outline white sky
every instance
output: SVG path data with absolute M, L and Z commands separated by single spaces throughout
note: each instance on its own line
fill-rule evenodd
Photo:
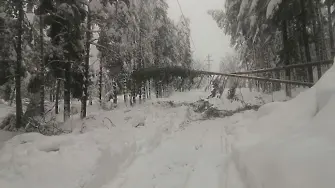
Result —
M 214 60 L 212 63 L 211 70 L 215 71 L 219 70 L 219 63 L 221 58 L 228 52 L 233 52 L 229 45 L 230 41 L 228 36 L 224 35 L 223 31 L 219 29 L 216 23 L 211 16 L 207 14 L 207 11 L 211 9 L 223 9 L 225 0 L 179 0 L 181 6 L 185 17 L 189 18 L 191 22 L 191 33 L 195 46 L 195 50 L 192 43 L 191 44 L 195 59 L 198 59 L 205 63 L 206 56 L 209 54 L 212 56 L 212 60 Z M 178 5 L 177 0 L 166 0 L 169 5 L 169 15 L 172 20 L 178 21 L 181 15 L 181 12 Z

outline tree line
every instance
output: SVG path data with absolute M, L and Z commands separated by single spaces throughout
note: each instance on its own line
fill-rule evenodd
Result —
M 22 99 L 29 98 L 29 106 L 34 106 L 34 114 L 44 115 L 47 111 L 45 102 L 55 102 L 54 112 L 59 114 L 59 102 L 63 98 L 65 122 L 70 116 L 71 100 L 76 99 L 81 100 L 81 118 L 85 118 L 87 114 L 87 105 L 91 103 L 92 98 L 98 98 L 101 104 L 112 99 L 117 104 L 117 95 L 124 94 L 124 100 L 132 105 L 136 102 L 136 98 L 143 100 L 151 95 L 151 88 L 155 89 L 159 97 L 167 86 L 162 80 L 148 80 L 139 82 L 132 79 L 130 75 L 134 71 L 145 67 L 175 65 L 190 68 L 192 64 L 189 21 L 182 17 L 177 24 L 167 17 L 168 4 L 163 0 L 24 0 L 8 0 L 0 2 L 0 78 L 1 96 L 4 100 L 15 102 L 16 108 L 16 127 L 19 128 L 26 125 L 28 110 L 23 111 Z M 92 61 L 95 57 L 98 63 Z
M 209 13 L 225 33 L 231 36 L 231 46 L 237 51 L 238 55 L 240 68 L 243 70 L 247 70 L 265 68 L 271 68 L 293 64 L 305 63 L 332 59 L 334 50 L 334 34 L 333 30 L 334 26 L 334 0 L 226 0 L 225 5 L 225 10 L 210 10 Z M 316 72 L 310 66 L 307 70 L 303 69 L 296 69 L 291 73 L 288 69 L 284 74 L 285 79 L 290 80 L 292 76 L 296 80 L 307 81 L 312 83 L 322 76 L 322 66 L 317 66 Z M 281 78 L 279 71 L 272 73 L 265 73 L 260 76 L 266 76 L 276 78 Z M 313 73 L 318 76 L 313 77 Z

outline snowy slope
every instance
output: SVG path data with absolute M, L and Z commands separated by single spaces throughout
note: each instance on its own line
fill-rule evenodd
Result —
M 102 112 L 97 116 L 93 116 L 84 122 L 76 121 L 72 121 L 76 125 L 73 134 L 58 136 L 48 137 L 35 133 L 19 135 L 7 142 L 0 150 L 0 187 L 9 188 L 63 188 L 90 187 L 94 188 L 99 187 L 111 180 L 118 172 L 121 167 L 130 163 L 136 155 L 147 152 L 156 148 L 164 138 L 165 136 L 176 130 L 185 118 L 185 107 L 181 107 L 174 109 L 169 109 L 161 108 L 150 105 L 143 105 L 130 110 L 122 109 L 110 112 Z M 144 123 L 144 126 L 133 128 L 140 123 Z M 117 126 L 112 127 L 111 122 Z
M 319 187 L 326 188 L 334 187 L 335 164 L 334 160 L 335 154 L 335 116 L 333 115 L 335 103 L 335 85 L 332 83 L 335 78 L 335 67 L 332 67 L 315 86 L 289 102 L 268 104 L 264 106 L 255 114 L 257 118 L 241 121 L 234 127 L 230 126 L 234 133 L 230 140 L 232 144 L 230 159 L 226 162 L 226 166 L 225 170 L 226 176 L 233 177 L 226 183 L 226 187 L 247 188 L 271 187 L 274 188 L 294 188 L 298 187 L 311 188 Z

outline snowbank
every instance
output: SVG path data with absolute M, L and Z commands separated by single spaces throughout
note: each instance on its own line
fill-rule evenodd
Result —
M 78 187 L 89 188 L 94 188 L 102 186 L 113 179 L 120 170 L 131 163 L 135 157 L 153 149 L 157 147 L 172 131 L 176 131 L 184 120 L 186 115 L 186 107 L 180 107 L 172 109 L 167 109 L 153 106 L 149 104 L 140 106 L 130 109 L 120 109 L 109 112 L 98 111 L 89 115 L 87 120 L 83 121 L 77 120 L 72 121 L 69 126 L 73 129 L 73 133 L 65 135 L 48 137 L 36 133 L 32 133 L 19 135 L 6 142 L 0 150 L 0 187 L 9 188 L 74 188 Z M 143 123 L 143 126 L 135 127 L 133 126 L 139 123 Z
M 335 67 L 333 66 L 318 82 L 315 86 L 288 102 L 268 104 L 262 107 L 256 114 L 257 118 L 252 121 L 240 121 L 233 130 L 236 136 L 232 136 L 230 142 L 238 142 L 232 145 L 232 152 L 226 167 L 226 177 L 236 176 L 234 179 L 227 179 L 227 187 L 256 188 L 262 187 L 283 188 L 294 188 L 298 187 L 311 188 L 319 187 L 326 188 L 334 187 L 335 165 L 335 126 L 334 128 L 335 116 L 333 115 L 335 104 L 335 85 L 332 83 L 335 78 Z
M 0 149 L 4 144 L 5 142 L 9 140 L 15 136 L 19 134 L 20 133 L 14 132 L 12 132 L 0 130 Z

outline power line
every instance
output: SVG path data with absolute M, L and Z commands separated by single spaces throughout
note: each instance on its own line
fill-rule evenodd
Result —
M 178 5 L 181 12 L 183 18 L 186 23 L 187 23 L 186 19 L 182 10 L 182 8 L 179 2 L 179 0 L 177 0 Z M 194 49 L 196 49 L 195 46 L 194 40 L 193 39 L 190 33 L 190 38 L 192 42 Z

